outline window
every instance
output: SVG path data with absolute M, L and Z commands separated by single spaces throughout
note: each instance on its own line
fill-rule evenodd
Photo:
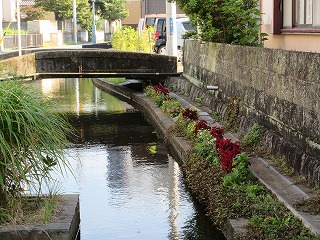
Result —
M 320 33 L 320 0 L 274 0 L 274 34 L 280 34 L 284 32 L 288 32 L 315 33 Z
M 312 26 L 313 22 L 313 0 L 295 0 L 294 11 L 295 9 L 295 26 Z

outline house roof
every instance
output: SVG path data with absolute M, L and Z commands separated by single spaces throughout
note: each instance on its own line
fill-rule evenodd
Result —
M 24 6 L 33 5 L 35 4 L 35 0 L 21 0 L 20 2 L 20 6 Z

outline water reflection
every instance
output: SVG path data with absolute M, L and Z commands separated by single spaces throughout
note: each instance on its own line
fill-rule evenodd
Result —
M 57 176 L 62 182 L 61 192 L 69 193 L 80 192 L 81 239 L 208 239 L 225 239 L 221 233 L 208 224 L 208 220 L 193 202 L 185 188 L 182 174 L 178 165 L 168 153 L 164 144 L 157 137 L 152 126 L 144 119 L 143 115 L 127 103 L 121 101 L 116 98 L 93 87 L 90 80 L 82 79 L 50 80 L 32 82 L 32 84 L 42 90 L 45 95 L 59 103 L 58 110 L 67 114 L 69 118 L 79 133 L 78 138 L 73 139 L 74 143 L 73 147 L 66 149 L 68 158 L 74 170 L 75 180 L 70 174 L 64 178 Z
M 63 113 L 69 113 L 78 115 L 87 113 L 90 114 L 94 113 L 97 115 L 101 112 L 109 112 L 107 113 L 129 111 L 135 108 L 125 102 L 121 101 L 109 94 L 106 94 L 93 86 L 90 79 L 82 79 L 76 78 L 74 79 L 44 79 L 40 81 L 33 81 L 29 83 L 36 87 L 42 91 L 44 95 L 51 99 L 58 101 L 58 110 Z

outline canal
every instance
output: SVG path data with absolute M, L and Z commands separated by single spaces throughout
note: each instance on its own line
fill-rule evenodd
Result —
M 54 175 L 60 184 L 54 187 L 60 193 L 80 193 L 80 232 L 81 240 L 124 239 L 211 239 L 216 240 L 225 239 L 222 233 L 210 225 L 209 221 L 202 210 L 193 200 L 185 186 L 183 176 L 178 164 L 170 155 L 162 140 L 158 138 L 152 125 L 131 105 L 118 99 L 113 96 L 94 87 L 90 79 L 44 79 L 30 82 L 30 84 L 41 90 L 44 95 L 58 103 L 57 111 L 66 114 L 78 132 L 77 137 L 73 138 L 71 147 L 66 150 L 66 155 L 73 169 L 74 177 L 70 173 L 63 176 Z

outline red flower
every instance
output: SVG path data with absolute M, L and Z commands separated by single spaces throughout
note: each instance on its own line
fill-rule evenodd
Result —
M 207 130 L 205 129 L 209 130 L 210 128 L 210 126 L 208 126 L 206 121 L 205 120 L 201 120 L 196 124 L 195 128 L 194 133 L 196 136 L 200 130 Z
M 237 154 L 241 153 L 240 146 L 239 142 L 234 142 L 236 143 L 231 142 L 231 139 L 217 138 L 216 141 L 216 148 L 220 156 L 219 155 L 221 165 L 223 170 L 228 171 L 226 172 L 231 172 L 232 168 L 232 161 Z
M 160 83 L 158 83 L 158 84 L 154 86 L 154 88 L 157 93 L 161 93 L 165 95 L 168 95 L 169 92 L 168 89 L 167 89 Z
M 195 121 L 198 120 L 198 115 L 196 110 L 192 110 L 188 108 L 187 108 L 183 111 L 182 116 L 183 119 L 187 119 L 187 118 Z
M 211 135 L 212 136 L 216 138 L 221 138 L 219 139 L 223 138 L 223 131 L 220 127 L 214 126 L 213 126 L 210 133 Z

